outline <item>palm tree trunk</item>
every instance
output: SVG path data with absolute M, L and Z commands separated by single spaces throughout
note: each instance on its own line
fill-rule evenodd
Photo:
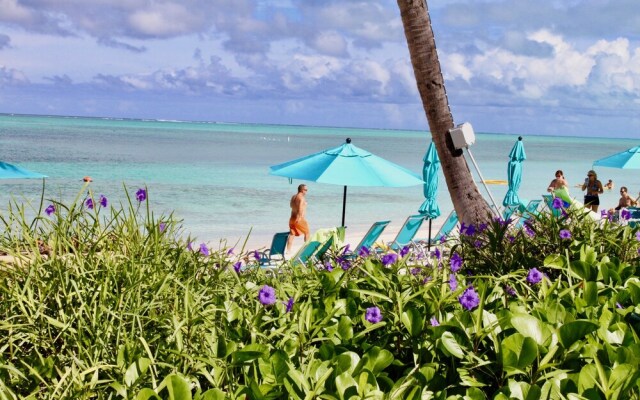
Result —
M 397 0 L 403 23 L 417 85 L 428 121 L 431 135 L 440 159 L 443 172 L 454 207 L 461 221 L 467 224 L 478 225 L 489 220 L 491 216 L 491 211 L 487 203 L 480 193 L 461 150 L 455 150 L 449 131 L 455 125 L 450 111 L 429 14 L 426 0 Z

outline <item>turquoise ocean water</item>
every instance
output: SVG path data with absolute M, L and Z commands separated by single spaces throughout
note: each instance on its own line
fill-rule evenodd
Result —
M 292 126 L 129 120 L 88 118 L 0 115 L 0 159 L 48 175 L 44 198 L 70 201 L 80 192 L 83 176 L 91 176 L 94 180 L 91 186 L 96 195 L 105 194 L 113 204 L 124 199 L 123 184 L 132 194 L 141 186 L 148 187 L 151 207 L 156 214 L 174 212 L 175 218 L 183 220 L 183 233 L 214 244 L 225 238 L 231 244 L 246 237 L 250 230 L 249 246 L 266 245 L 275 231 L 288 231 L 289 199 L 300 182 L 269 175 L 269 166 L 342 144 L 350 136 L 354 144 L 419 173 L 422 167 L 422 159 L 431 140 L 429 132 Z M 571 186 L 583 181 L 594 160 L 636 145 L 638 141 L 624 139 L 524 136 L 524 144 L 528 159 L 523 163 L 523 182 L 519 194 L 524 199 L 539 199 L 558 168 L 562 169 Z M 407 216 L 416 212 L 423 200 L 422 186 L 406 188 L 369 188 L 349 187 L 348 194 L 346 224 L 350 232 L 364 232 L 375 220 L 392 219 L 391 231 L 397 229 Z M 471 151 L 485 179 L 506 180 L 508 154 L 519 134 L 478 133 Z M 343 188 L 337 186 L 306 182 L 308 186 L 308 220 L 313 230 L 340 225 Z M 43 184 L 38 180 L 0 181 L 0 212 L 5 213 L 11 199 L 38 204 Z M 640 191 L 640 171 L 598 168 L 600 180 L 614 179 L 617 188 L 602 195 L 601 203 L 610 208 L 617 203 L 619 186 L 626 185 L 635 197 Z M 442 175 L 438 198 L 443 218 L 453 209 Z M 500 205 L 508 187 L 503 185 L 488 185 L 493 196 Z M 583 194 L 573 186 L 570 193 L 581 200 Z M 479 181 L 478 175 L 467 155 L 469 167 Z

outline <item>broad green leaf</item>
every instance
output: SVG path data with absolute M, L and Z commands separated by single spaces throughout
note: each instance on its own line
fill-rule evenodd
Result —
M 354 352 L 350 352 L 345 352 L 336 357 L 336 374 L 340 375 L 344 372 L 348 372 L 351 375 L 360 361 L 360 357 Z
M 536 385 L 531 385 L 525 382 L 518 382 L 513 380 L 509 380 L 508 386 L 510 391 L 510 398 L 514 398 L 520 400 L 539 400 L 541 395 L 541 389 Z
M 235 302 L 230 300 L 226 300 L 224 303 L 225 308 L 226 312 L 226 316 L 227 322 L 232 322 L 241 318 L 242 316 L 242 310 L 239 305 Z
M 487 399 L 486 395 L 484 393 L 481 389 L 473 387 L 467 389 L 466 392 L 465 400 L 483 400 Z
M 353 336 L 353 322 L 348 316 L 344 315 L 340 317 L 338 325 L 338 334 L 340 338 L 344 341 L 350 340 Z
M 583 297 L 584 301 L 587 306 L 593 306 L 597 304 L 598 300 L 598 292 L 597 283 L 592 281 L 584 282 Z
M 597 367 L 593 364 L 587 364 L 581 368 L 578 379 L 578 390 L 581 392 L 596 387 L 598 379 Z
M 638 376 L 640 373 L 637 368 L 629 364 L 620 364 L 615 367 L 611 373 L 609 380 L 609 387 L 610 391 L 616 391 L 620 390 L 623 391 L 637 380 Z
M 142 375 L 146 372 L 152 361 L 147 358 L 142 357 L 128 367 L 125 373 L 124 379 L 126 386 L 132 386 L 138 379 Z
M 589 320 L 575 320 L 567 323 L 558 328 L 558 338 L 563 347 L 567 349 L 574 343 L 584 337 L 588 334 L 597 330 L 599 325 Z
M 406 310 L 402 313 L 401 321 L 412 337 L 417 337 L 422 333 L 424 322 L 421 312 L 417 308 L 413 308 L 413 307 Z
M 303 373 L 297 370 L 291 369 L 287 374 L 285 379 L 284 384 L 287 389 L 287 397 L 293 399 L 304 399 L 306 394 L 310 391 L 310 386 L 305 377 Z
M 545 324 L 543 322 L 532 316 L 527 314 L 515 314 L 511 319 L 511 323 L 516 330 L 523 335 L 532 338 L 539 346 L 546 346 L 551 337 L 552 332 L 550 328 Z
M 248 345 L 243 348 L 236 351 L 232 354 L 233 362 L 236 363 L 244 363 L 255 360 L 264 356 L 265 356 L 268 351 L 268 347 L 263 344 L 254 343 Z
M 201 394 L 201 400 L 225 400 L 227 397 L 225 393 L 219 389 L 215 388 L 214 389 L 210 389 Z
M 171 374 L 166 377 L 163 381 L 158 389 L 159 393 L 163 392 L 164 388 L 168 392 L 170 400 L 191 400 L 192 398 L 190 387 L 189 383 L 183 378 L 175 374 Z
M 145 388 L 141 390 L 140 391 L 136 397 L 136 400 L 143 400 L 156 399 L 160 400 L 161 399 L 157 394 L 156 392 L 149 388 Z
M 597 276 L 597 272 L 595 266 L 589 264 L 585 262 L 580 260 L 570 262 L 570 270 L 585 281 L 593 281 Z
M 439 340 L 442 345 L 446 351 L 448 353 L 455 357 L 460 359 L 464 357 L 464 351 L 455 338 L 455 336 L 450 332 L 444 332 Z
M 383 349 L 377 346 L 374 346 L 367 351 L 363 356 L 358 365 L 358 367 L 355 371 L 356 373 L 364 369 L 372 371 L 376 375 L 377 375 L 392 363 L 394 359 L 393 354 L 389 350 Z
M 536 358 L 538 353 L 538 348 L 535 342 L 532 338 L 523 336 L 522 334 L 516 333 L 503 340 L 502 344 L 503 358 L 503 363 L 505 367 L 509 367 L 524 371 L 528 367 L 531 365 Z
M 357 394 L 357 383 L 348 371 L 345 372 L 337 376 L 335 382 L 336 388 L 341 399 L 349 399 L 353 395 Z

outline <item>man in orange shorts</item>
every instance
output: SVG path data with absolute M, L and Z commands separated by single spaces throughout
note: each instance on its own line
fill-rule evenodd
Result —
M 305 197 L 308 190 L 306 184 L 300 184 L 298 187 L 298 192 L 290 199 L 291 215 L 289 222 L 290 232 L 287 242 L 287 251 L 290 251 L 293 241 L 294 236 L 304 235 L 305 243 L 309 237 L 309 227 L 305 217 L 307 203 Z

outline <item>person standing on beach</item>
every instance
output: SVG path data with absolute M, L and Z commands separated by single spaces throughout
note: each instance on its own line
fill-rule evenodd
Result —
M 595 212 L 597 212 L 600 204 L 599 198 L 599 194 L 602 194 L 604 191 L 602 183 L 597 179 L 597 173 L 593 170 L 589 170 L 587 176 L 583 185 L 582 186 L 582 191 L 586 190 L 586 193 L 584 197 L 584 201 L 585 207 L 590 209 Z
M 546 191 L 552 193 L 554 197 L 561 198 L 565 203 L 571 204 L 572 200 L 569 194 L 568 189 L 568 184 L 565 178 L 562 170 L 557 170 L 555 173 L 555 178 L 550 183 Z
M 290 251 L 295 236 L 305 235 L 304 236 L 305 243 L 309 237 L 309 228 L 308 223 L 305 218 L 307 203 L 305 196 L 308 190 L 307 185 L 301 183 L 298 187 L 298 192 L 290 199 L 291 215 L 289 222 L 290 232 L 287 242 L 287 251 Z

